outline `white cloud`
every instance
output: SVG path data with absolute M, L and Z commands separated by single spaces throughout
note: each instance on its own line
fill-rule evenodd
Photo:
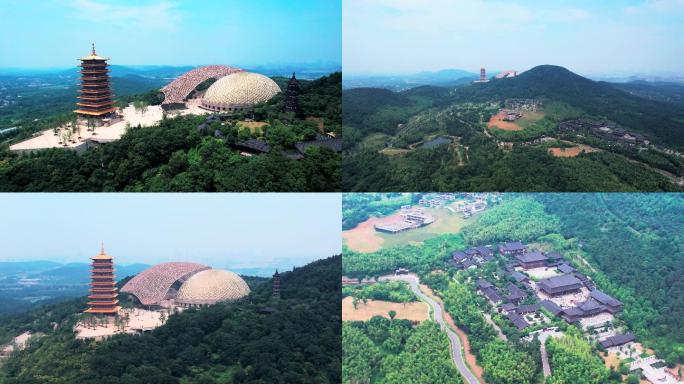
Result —
M 650 0 L 646 3 L 648 7 L 659 11 L 684 11 L 684 0 Z
M 626 15 L 635 15 L 640 14 L 646 12 L 656 12 L 660 13 L 669 12 L 684 12 L 684 0 L 647 0 L 640 5 L 636 6 L 629 6 L 624 8 L 623 11 Z
M 76 11 L 75 17 L 79 19 L 86 20 L 93 22 L 103 22 L 124 27 L 143 27 L 161 29 L 174 29 L 181 17 L 176 4 L 164 1 L 143 5 L 122 5 L 100 0 L 75 0 L 71 3 L 71 7 Z
M 543 13 L 541 18 L 547 19 L 554 22 L 569 22 L 569 23 L 581 21 L 588 19 L 592 16 L 590 13 L 583 9 L 575 8 L 562 8 L 564 9 L 555 10 L 548 13 L 547 17 L 543 17 Z

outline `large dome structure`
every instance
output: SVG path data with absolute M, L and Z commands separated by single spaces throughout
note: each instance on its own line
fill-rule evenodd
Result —
M 199 67 L 189 71 L 180 76 L 162 88 L 161 91 L 165 97 L 162 103 L 162 108 L 173 108 L 183 104 L 188 97 L 197 86 L 208 79 L 217 79 L 243 70 L 234 67 L 217 65 Z
M 235 301 L 247 296 L 251 291 L 245 281 L 235 273 L 225 270 L 209 269 L 197 273 L 192 276 L 183 284 L 179 290 L 175 300 L 176 304 L 187 307 L 192 307 L 210 305 L 220 302 Z
M 188 262 L 167 262 L 149 268 L 139 274 L 126 283 L 122 288 L 121 292 L 132 294 L 144 305 L 160 305 L 162 301 L 175 298 L 177 287 L 193 275 L 201 271 L 211 269 L 208 266 L 196 263 Z
M 258 103 L 264 102 L 269 100 L 281 91 L 280 87 L 271 79 L 261 74 L 246 72 L 233 73 L 221 78 L 209 87 L 202 100 L 202 108 L 212 111 L 221 112 L 233 112 L 248 108 Z

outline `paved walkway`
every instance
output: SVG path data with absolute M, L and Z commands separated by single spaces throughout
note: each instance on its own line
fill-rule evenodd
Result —
M 488 313 L 483 313 L 486 322 L 490 324 L 497 332 L 498 335 L 501 340 L 506 341 L 507 341 L 507 338 L 500 328 L 492 319 L 490 314 Z
M 540 343 L 540 350 L 544 377 L 547 377 L 551 375 L 551 369 L 546 348 L 544 343 Z
M 417 276 L 411 274 L 409 275 L 387 276 L 380 277 L 380 280 L 399 280 L 407 282 L 417 297 L 428 304 L 432 308 L 435 320 L 446 333 L 451 343 L 452 357 L 457 368 L 468 384 L 480 384 L 477 378 L 466 365 L 462 352 L 462 346 L 458 335 L 445 323 L 443 312 L 443 308 L 434 300 L 422 292 L 419 287 L 419 280 Z

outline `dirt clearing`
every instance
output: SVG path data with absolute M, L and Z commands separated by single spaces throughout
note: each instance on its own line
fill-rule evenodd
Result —
M 586 153 L 597 152 L 598 150 L 589 146 L 583 145 L 578 145 L 578 146 L 566 148 L 555 147 L 549 148 L 549 153 L 556 157 L 576 157 L 582 153 Z
M 361 300 L 357 304 L 357 308 L 354 308 L 352 297 L 345 297 L 342 302 L 342 321 L 366 321 L 375 316 L 382 316 L 389 319 L 389 311 L 394 310 L 397 314 L 394 318 L 421 322 L 429 319 L 428 318 L 429 309 L 428 305 L 420 301 L 407 303 L 397 303 L 385 301 L 373 300 L 368 300 L 365 305 Z

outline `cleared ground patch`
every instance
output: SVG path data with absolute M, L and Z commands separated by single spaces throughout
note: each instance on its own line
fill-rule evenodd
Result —
M 419 301 L 407 303 L 397 303 L 385 301 L 369 300 L 365 304 L 359 300 L 355 309 L 353 305 L 353 299 L 350 297 L 345 297 L 342 302 L 342 321 L 366 321 L 375 316 L 382 316 L 389 319 L 389 311 L 394 310 L 396 314 L 395 318 L 421 322 L 429 319 L 429 308 L 427 304 Z
M 545 114 L 541 112 L 523 112 L 521 118 L 512 122 L 503 120 L 506 115 L 506 112 L 499 112 L 491 117 L 488 123 L 488 128 L 497 128 L 506 131 L 521 131 L 543 118 Z
M 348 247 L 353 250 L 366 253 L 374 252 L 380 249 L 384 242 L 384 240 L 374 228 L 374 224 L 381 224 L 395 222 L 401 220 L 401 216 L 398 214 L 395 214 L 381 218 L 373 217 L 359 224 L 353 229 L 343 231 L 342 234 L 343 239 Z
M 427 214 L 433 215 L 436 219 L 434 223 L 421 228 L 413 229 L 395 234 L 382 233 L 378 232 L 374 229 L 374 224 L 393 222 L 401 220 L 400 214 L 395 214 L 380 218 L 371 218 L 361 223 L 351 230 L 347 230 L 342 232 L 343 239 L 348 247 L 354 251 L 366 253 L 377 251 L 382 247 L 386 248 L 391 247 L 409 245 L 419 245 L 426 240 L 447 233 L 458 233 L 464 225 L 469 222 L 472 218 L 464 219 L 461 213 L 455 212 L 445 208 L 423 208 Z
M 583 153 L 597 152 L 597 149 L 592 147 L 580 144 L 574 147 L 564 148 L 557 147 L 553 147 L 549 148 L 549 153 L 556 157 L 575 157 Z
M 343 231 L 342 235 L 346 245 L 351 249 L 360 252 L 372 252 L 376 251 L 382 247 L 391 247 L 409 245 L 419 245 L 427 239 L 447 233 L 457 233 L 470 219 L 464 219 L 460 213 L 453 212 L 445 208 L 424 208 L 425 212 L 435 217 L 435 222 L 427 226 L 402 232 L 395 234 L 390 234 L 377 232 L 374 228 L 374 224 L 393 222 L 401 220 L 401 217 L 397 214 L 381 218 L 371 218 L 351 230 Z

